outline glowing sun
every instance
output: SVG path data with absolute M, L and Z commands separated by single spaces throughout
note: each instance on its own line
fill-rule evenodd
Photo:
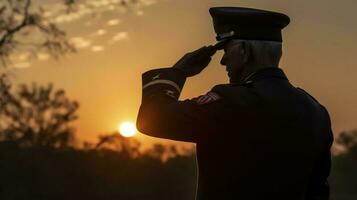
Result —
M 118 132 L 123 136 L 126 137 L 130 137 L 134 136 L 137 132 L 136 128 L 133 122 L 127 121 L 126 122 L 122 122 L 119 126 L 118 128 Z

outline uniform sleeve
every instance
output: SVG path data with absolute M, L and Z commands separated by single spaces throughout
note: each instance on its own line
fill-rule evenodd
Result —
M 327 110 L 324 106 L 321 106 L 325 114 L 325 129 L 322 134 L 323 148 L 316 160 L 315 165 L 313 169 L 312 175 L 306 194 L 306 200 L 328 200 L 330 195 L 330 187 L 328 182 L 328 178 L 331 170 L 331 151 L 330 149 L 333 142 L 333 133 L 331 127 L 331 122 L 330 117 Z
M 217 123 L 219 119 L 217 116 L 220 105 L 220 98 L 217 94 L 210 92 L 199 97 L 188 100 L 180 101 L 178 99 L 186 78 L 179 70 L 171 68 L 164 68 L 160 69 L 152 70 L 142 74 L 143 87 L 142 96 L 142 102 L 138 114 L 136 124 L 139 131 L 146 135 L 168 139 L 190 142 L 196 142 L 201 141 L 220 130 Z

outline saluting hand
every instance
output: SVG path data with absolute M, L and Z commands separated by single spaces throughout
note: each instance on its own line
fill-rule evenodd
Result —
M 211 60 L 211 56 L 215 54 L 216 50 L 217 49 L 213 46 L 205 46 L 195 51 L 186 54 L 172 67 L 178 69 L 183 72 L 186 76 L 186 77 L 190 77 L 198 74 L 208 65 Z

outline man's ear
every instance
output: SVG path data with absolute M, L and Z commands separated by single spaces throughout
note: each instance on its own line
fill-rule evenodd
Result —
M 244 63 L 248 63 L 250 61 L 251 53 L 251 47 L 249 43 L 245 41 L 242 41 L 241 44 L 241 53 L 243 60 Z

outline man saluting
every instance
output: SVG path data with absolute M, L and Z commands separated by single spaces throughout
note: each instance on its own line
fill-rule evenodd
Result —
M 226 7 L 215 7 L 210 9 L 218 42 L 215 46 L 206 46 L 185 55 L 172 67 L 151 70 L 142 75 L 143 85 L 142 103 L 137 118 L 137 127 L 139 131 L 150 136 L 196 143 L 199 175 L 196 199 L 200 200 L 219 199 L 243 199 L 247 200 L 270 199 L 298 200 L 309 199 L 320 200 L 329 198 L 327 178 L 330 172 L 330 149 L 333 139 L 329 115 L 325 107 L 303 90 L 292 85 L 283 71 L 278 67 L 282 52 L 282 29 L 290 23 L 289 17 L 280 13 L 248 8 Z M 190 99 L 182 101 L 178 99 L 186 78 L 199 74 L 209 63 L 215 52 L 222 49 L 225 53 L 220 63 L 226 67 L 230 81 L 229 84 L 216 85 L 206 94 Z

